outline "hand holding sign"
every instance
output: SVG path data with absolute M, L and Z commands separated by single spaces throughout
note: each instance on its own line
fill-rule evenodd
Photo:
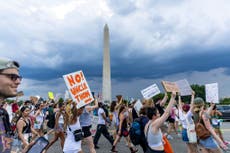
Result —
M 205 86 L 206 100 L 208 102 L 219 103 L 218 87 L 218 83 L 214 83 L 210 84 L 206 84 Z
M 174 82 L 162 81 L 162 84 L 166 92 L 171 92 L 176 91 L 174 92 L 179 92 L 179 89 L 176 83 Z
M 81 102 L 81 107 L 82 105 L 82 100 L 85 104 L 86 105 L 92 102 L 94 99 L 91 92 L 87 82 L 82 71 L 76 71 L 78 72 L 71 73 L 63 76 L 64 79 L 70 94 L 73 100 L 77 102 L 77 104 Z

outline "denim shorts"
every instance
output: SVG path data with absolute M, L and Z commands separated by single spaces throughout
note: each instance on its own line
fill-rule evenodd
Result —
M 205 148 L 210 149 L 217 149 L 218 148 L 218 144 L 217 143 L 212 136 L 209 137 L 203 140 L 200 139 L 199 142 L 199 144 Z
M 183 128 L 182 131 L 182 140 L 187 143 L 189 142 L 189 139 L 187 133 L 187 129 Z

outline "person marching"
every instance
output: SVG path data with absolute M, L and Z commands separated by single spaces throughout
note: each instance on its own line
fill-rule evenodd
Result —
M 3 104 L 4 100 L 10 97 L 16 97 L 17 95 L 17 89 L 21 82 L 22 78 L 19 74 L 19 68 L 20 66 L 18 62 L 8 59 L 0 58 L 0 152 L 4 153 L 6 150 L 6 152 L 9 151 L 9 148 L 5 148 L 8 143 L 7 138 L 12 131 L 11 132 L 10 124 L 10 120 L 8 112 L 2 106 L 2 102 Z
M 80 119 L 80 124 L 82 128 L 82 130 L 84 134 L 84 140 L 88 141 L 87 142 L 87 144 L 90 150 L 90 153 L 96 153 L 96 151 L 94 147 L 93 138 L 91 134 L 90 128 L 92 127 L 92 118 L 91 113 L 94 109 L 98 108 L 98 102 L 96 98 L 94 101 L 95 105 L 91 106 L 92 105 L 88 105 L 84 107 L 83 108 L 83 112 L 80 116 L 79 121 Z
M 130 148 L 131 153 L 134 153 L 138 151 L 138 150 L 133 148 L 131 145 L 128 135 L 129 135 L 128 130 L 128 125 L 127 120 L 129 116 L 128 115 L 128 111 L 125 105 L 122 105 L 119 110 L 118 116 L 119 118 L 119 126 L 117 130 L 117 135 L 112 147 L 111 152 L 118 152 L 115 148 L 121 137 L 124 136 L 126 139 L 128 143 L 128 147 Z
M 165 110 L 165 111 L 161 117 L 156 107 L 148 107 L 147 110 L 147 115 L 150 120 L 149 121 L 146 125 L 145 128 L 145 135 L 147 143 L 147 149 L 146 153 L 164 153 L 163 135 L 160 128 L 167 119 L 170 114 L 170 111 L 173 106 L 175 102 L 176 92 L 172 92 L 170 100 L 168 105 Z
M 67 115 L 67 120 L 65 120 L 65 124 L 67 125 L 67 130 L 66 132 L 67 134 L 64 145 L 63 150 L 64 153 L 83 153 L 81 146 L 81 139 L 77 140 L 73 133 L 77 132 L 75 131 L 80 131 L 81 133 L 81 128 L 79 118 L 79 116 L 83 113 L 84 107 L 79 106 L 79 103 L 77 107 L 75 102 L 73 103 L 72 104 L 71 115 Z
M 107 120 L 105 112 L 103 108 L 103 103 L 101 102 L 99 102 L 98 105 L 99 106 L 98 113 L 99 120 L 98 121 L 97 129 L 96 133 L 94 137 L 94 145 L 96 149 L 99 149 L 99 146 L 97 145 L 100 137 L 101 135 L 102 133 L 108 141 L 109 141 L 112 146 L 114 141 L 113 139 L 110 135 L 106 126 L 106 122 L 109 120 Z

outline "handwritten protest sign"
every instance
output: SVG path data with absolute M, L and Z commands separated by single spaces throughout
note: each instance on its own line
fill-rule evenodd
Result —
M 220 103 L 219 102 L 219 98 L 218 87 L 218 83 L 214 83 L 210 84 L 206 84 L 205 87 L 206 98 L 206 102 Z
M 155 84 L 152 85 L 142 90 L 141 91 L 142 94 L 145 99 L 150 99 L 154 96 L 160 93 L 160 91 L 157 85 Z
M 54 95 L 53 92 L 48 92 L 48 98 L 53 100 L 54 99 Z
M 185 96 L 190 95 L 192 94 L 192 90 L 190 86 L 190 85 L 186 79 L 182 79 L 184 80 L 179 80 L 175 82 L 177 85 L 179 89 L 181 96 Z
M 143 105 L 139 99 L 138 99 L 135 104 L 134 107 L 134 108 L 136 111 L 136 112 L 140 113 L 139 112 Z
M 175 82 L 163 81 L 162 80 L 162 84 L 166 92 L 171 92 L 176 91 L 174 92 L 179 92 L 179 89 L 176 83 Z
M 76 72 L 64 75 L 63 76 L 65 82 L 71 96 L 73 100 L 79 104 L 81 101 L 81 107 L 82 105 L 82 100 L 85 104 L 86 105 L 92 102 L 94 99 L 91 92 L 87 82 L 82 71 L 78 71 Z
M 90 130 L 93 137 L 95 135 L 96 131 L 99 118 L 98 116 L 91 115 L 93 116 L 91 116 L 92 120 L 92 126 Z

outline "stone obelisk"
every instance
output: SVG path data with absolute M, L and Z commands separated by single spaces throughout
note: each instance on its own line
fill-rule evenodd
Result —
M 103 80 L 102 92 L 102 96 L 103 102 L 108 103 L 112 102 L 111 101 L 111 78 L 110 61 L 110 53 L 109 36 L 109 29 L 107 24 L 105 24 L 104 29 L 104 40 L 103 57 L 103 78 L 102 82 Z

